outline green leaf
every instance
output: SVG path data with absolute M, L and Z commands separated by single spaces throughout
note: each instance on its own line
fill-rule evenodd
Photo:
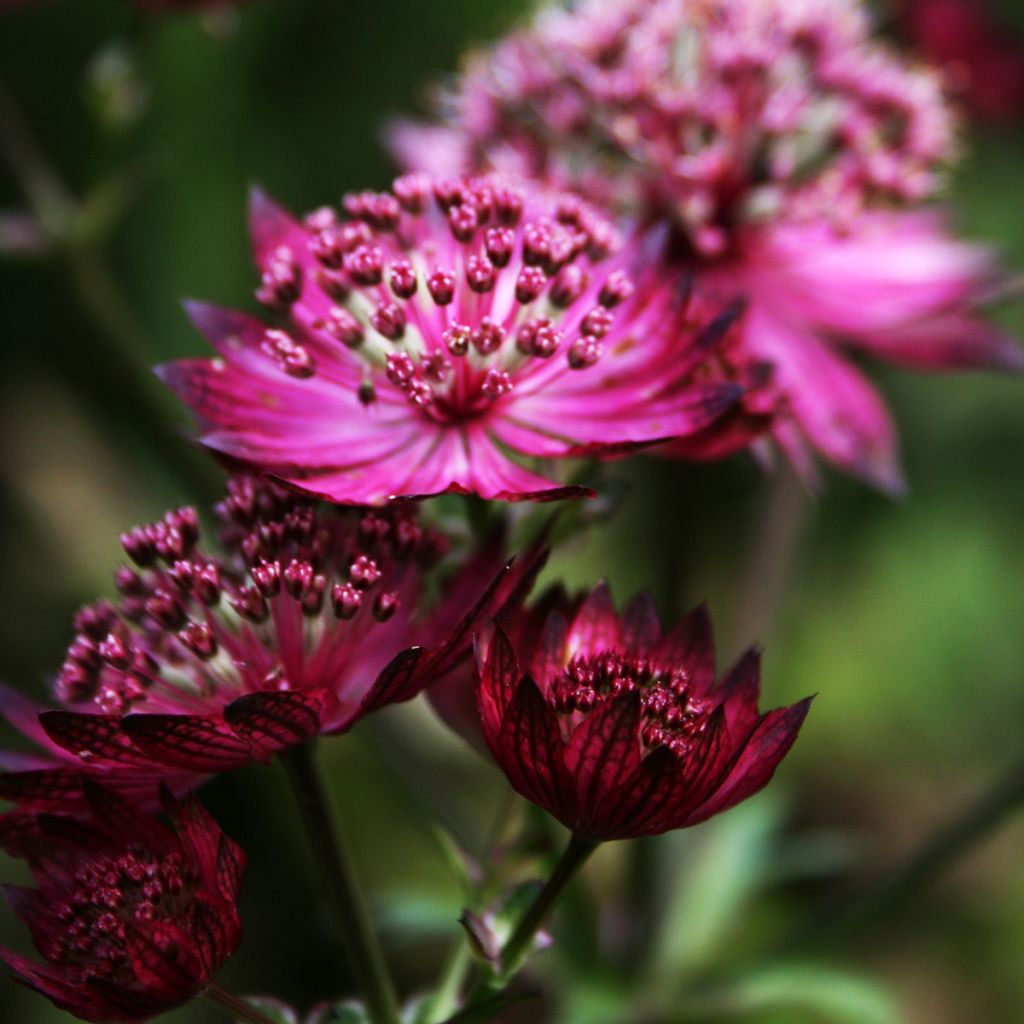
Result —
M 790 962 L 773 966 L 744 977 L 726 989 L 688 1000 L 687 1010 L 710 1016 L 744 1015 L 778 1011 L 807 1011 L 813 1021 L 823 1020 L 833 1024 L 905 1024 L 906 1019 L 893 998 L 879 983 L 861 976 L 813 963 Z
M 403 889 L 390 893 L 387 900 L 381 907 L 378 915 L 382 928 L 403 938 L 434 938 L 456 934 L 459 911 L 458 903 L 416 891 Z
M 677 851 L 685 843 L 689 856 L 680 855 L 674 891 L 670 890 L 668 906 L 653 958 L 654 975 L 667 981 L 713 961 L 753 894 L 764 882 L 766 868 L 771 862 L 770 853 L 782 823 L 784 807 L 774 794 L 766 793 L 743 804 L 691 834 L 682 833 L 673 839 Z
M 474 893 L 482 873 L 480 865 L 445 828 L 435 822 L 430 824 L 430 833 L 446 865 L 459 884 L 464 894 L 468 896 Z

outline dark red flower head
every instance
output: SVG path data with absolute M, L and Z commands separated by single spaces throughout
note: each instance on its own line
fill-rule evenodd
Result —
M 90 813 L 80 818 L 36 815 L 35 836 L 22 840 L 21 853 L 28 861 L 38 888 L 4 887 L 6 900 L 31 931 L 35 946 L 47 963 L 40 965 L 2 948 L 0 956 L 19 981 L 51 999 L 55 1005 L 84 1020 L 98 1022 L 141 1022 L 189 1001 L 203 989 L 241 941 L 241 927 L 236 902 L 245 856 L 191 795 L 179 803 L 165 797 L 170 827 L 132 806 L 107 789 L 87 781 L 82 784 Z
M 381 510 L 315 506 L 309 499 L 272 484 L 241 476 L 230 481 L 228 497 L 216 507 L 223 526 L 221 554 L 201 548 L 197 513 L 187 508 L 168 513 L 161 522 L 129 531 L 121 540 L 134 565 L 117 570 L 118 603 L 101 602 L 78 613 L 77 631 L 57 680 L 57 694 L 65 709 L 46 712 L 39 717 L 48 739 L 96 771 L 118 766 L 156 766 L 163 772 L 217 772 L 254 759 L 262 761 L 317 734 L 342 732 L 369 710 L 412 697 L 468 653 L 471 625 L 496 583 L 493 557 L 469 587 L 465 580 L 445 599 L 426 608 L 425 575 L 444 553 L 445 538 L 420 523 L 416 505 L 403 505 Z M 0 777 L 0 796 L 32 801 L 35 776 L 31 770 Z
M 750 650 L 721 682 L 714 684 L 714 650 L 707 610 L 699 607 L 670 632 L 664 633 L 650 598 L 643 594 L 618 616 L 606 587 L 598 586 L 569 621 L 558 611 L 551 612 L 537 640 L 516 651 L 504 630 L 497 626 L 480 657 L 479 707 L 485 738 L 495 759 L 517 791 L 552 814 L 575 834 L 590 840 L 626 839 L 694 825 L 736 804 L 765 786 L 795 739 L 809 706 L 809 700 L 762 714 L 758 712 L 759 655 Z
M 536 461 L 584 455 L 609 456 L 661 440 L 698 437 L 742 396 L 742 386 L 706 370 L 709 352 L 723 336 L 722 322 L 697 310 L 677 273 L 662 270 L 663 231 L 623 239 L 607 218 L 578 198 L 514 188 L 495 178 L 436 179 L 415 173 L 396 180 L 392 192 L 349 194 L 342 213 L 323 207 L 299 222 L 260 193 L 253 196 L 251 227 L 261 282 L 256 295 L 275 319 L 270 325 L 246 315 L 199 304 L 189 307 L 193 320 L 217 350 L 219 358 L 180 360 L 161 369 L 162 378 L 197 413 L 205 446 L 336 502 L 370 504 L 453 491 L 499 500 L 548 499 L 588 493 L 535 470 Z

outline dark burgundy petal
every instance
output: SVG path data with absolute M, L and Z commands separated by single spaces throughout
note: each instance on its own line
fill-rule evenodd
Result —
M 361 713 L 367 713 L 393 703 L 410 699 L 415 696 L 426 682 L 420 672 L 421 662 L 425 661 L 427 653 L 423 648 L 415 647 L 403 651 L 394 657 L 381 672 L 361 703 Z
M 575 729 L 565 750 L 565 766 L 575 781 L 580 816 L 583 832 L 593 810 L 600 816 L 600 808 L 606 798 L 634 773 L 640 764 L 641 752 L 638 732 L 640 717 L 640 695 L 635 693 L 620 698 L 608 699 Z
M 199 867 L 205 885 L 213 887 L 217 881 L 219 843 L 223 837 L 219 827 L 214 819 L 190 792 L 180 801 L 175 801 L 170 792 L 164 789 L 161 795 L 164 809 L 170 818 L 188 859 Z
M 85 776 L 82 780 L 83 793 L 94 816 L 95 823 L 109 837 L 115 841 L 121 841 L 130 836 L 157 850 L 167 850 L 175 844 L 173 833 L 157 819 L 135 807 L 114 791 Z
M 194 943 L 202 968 L 203 976 L 210 977 L 219 967 L 237 949 L 241 935 L 240 923 L 236 914 L 228 907 L 200 902 L 195 906 L 189 933 L 190 940 Z
M 715 668 L 715 651 L 711 619 L 706 605 L 701 604 L 685 616 L 676 627 L 667 634 L 658 651 L 658 659 L 664 663 L 686 669 L 696 692 L 704 695 L 713 687 Z
M 89 1015 L 96 1014 L 100 1009 L 88 989 L 81 985 L 69 982 L 62 977 L 59 972 L 47 967 L 39 965 L 0 946 L 0 959 L 13 973 L 16 981 L 36 991 L 50 999 L 57 1007 L 85 1020 L 98 1020 L 103 1018 Z
M 569 658 L 568 647 L 569 625 L 560 611 L 556 608 L 547 618 L 532 662 L 531 671 L 545 693 L 550 682 L 562 672 Z
M 315 737 L 320 731 L 321 711 L 324 704 L 323 695 L 310 691 L 269 691 L 249 694 L 235 700 L 225 708 L 224 717 L 238 735 L 248 743 L 253 757 L 262 761 L 268 760 L 271 756 Z
M 122 719 L 122 728 L 139 751 L 162 764 L 197 772 L 218 772 L 235 767 L 248 761 L 250 757 L 249 745 L 237 736 L 221 718 L 212 716 L 160 714 L 131 714 Z
M 592 809 L 591 829 L 593 838 L 610 839 L 630 838 L 651 833 L 643 819 L 654 815 L 669 801 L 679 784 L 676 759 L 666 748 L 662 747 L 643 758 L 632 776 L 624 779 L 619 786 L 607 794 L 601 805 Z
M 735 762 L 737 754 L 735 744 L 731 743 L 725 708 L 720 704 L 709 715 L 700 734 L 695 737 L 686 753 L 677 757 L 676 768 L 678 783 L 672 795 L 650 820 L 656 825 L 659 832 L 678 827 L 690 809 L 700 805 L 723 781 Z
M 485 734 L 491 740 L 496 738 L 501 729 L 504 717 L 517 692 L 521 677 L 515 653 L 505 631 L 499 625 L 494 629 L 480 674 L 480 682 L 477 690 L 478 706 Z
M 169 997 L 163 993 L 155 994 L 148 990 L 144 991 L 134 988 L 127 988 L 98 977 L 90 977 L 86 985 L 91 1001 L 91 1012 L 98 1015 L 84 1019 L 106 1022 L 111 1021 L 120 1024 L 139 1024 L 188 1001 L 195 992 L 177 993 Z
M 460 658 L 469 653 L 471 645 L 470 640 L 473 629 L 485 611 L 499 595 L 503 583 L 509 579 L 514 560 L 509 560 L 492 580 L 485 591 L 458 623 L 439 651 L 431 655 L 427 668 L 434 679 L 439 678 L 446 674 Z M 421 684 L 420 689 L 432 680 L 428 679 Z M 415 696 L 415 693 L 409 693 L 409 697 Z
M 189 935 L 177 926 L 161 922 L 161 943 L 156 939 L 150 930 L 137 926 L 127 928 L 126 945 L 134 972 L 142 985 L 172 1001 L 188 998 L 197 993 L 202 977 L 202 965 Z
M 606 582 L 602 580 L 584 601 L 570 627 L 568 637 L 570 653 L 574 655 L 578 653 L 593 653 L 618 648 L 620 641 L 619 625 L 610 590 Z
M 57 809 L 81 803 L 81 769 L 53 768 L 0 774 L 0 798 L 17 803 L 30 803 L 38 809 Z
M 528 799 L 540 805 L 569 828 L 574 828 L 579 817 L 573 781 L 564 764 L 564 745 L 555 713 L 545 701 L 536 684 L 530 677 L 524 677 L 517 689 L 515 697 L 509 706 L 499 736 L 488 744 L 513 787 Z
M 687 816 L 686 825 L 696 824 L 739 803 L 765 786 L 796 738 L 810 707 L 811 697 L 796 704 L 768 712 L 750 736 L 724 781 L 704 802 Z
M 627 650 L 649 652 L 657 649 L 662 637 L 662 627 L 653 598 L 649 593 L 644 592 L 637 595 L 623 610 L 621 627 L 622 641 Z
M 99 758 L 109 762 L 134 765 L 142 761 L 130 738 L 120 728 L 121 718 L 116 715 L 97 715 L 58 710 L 52 710 L 40 713 L 40 722 L 51 740 L 69 752 L 87 763 L 90 758 Z
M 760 690 L 761 655 L 757 648 L 749 648 L 714 690 L 713 695 L 724 706 L 730 733 L 738 741 L 747 736 L 758 720 L 759 715 L 757 706 Z
M 246 862 L 246 856 L 242 848 L 225 836 L 222 836 L 217 850 L 217 882 L 218 890 L 225 899 L 232 901 L 237 897 L 240 888 L 242 875 Z

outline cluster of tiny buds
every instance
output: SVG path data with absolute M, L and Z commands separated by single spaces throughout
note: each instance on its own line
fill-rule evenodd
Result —
M 329 607 L 337 620 L 352 620 L 364 605 L 376 622 L 387 622 L 401 606 L 398 590 L 387 584 L 407 563 L 428 564 L 443 550 L 439 536 L 419 525 L 414 508 L 387 510 L 332 510 L 320 516 L 306 499 L 270 484 L 239 476 L 230 481 L 228 495 L 215 509 L 223 525 L 222 543 L 234 556 L 223 561 L 200 553 L 198 518 L 193 509 L 176 509 L 154 525 L 140 526 L 123 535 L 124 548 L 136 567 L 122 566 L 115 574 L 119 605 L 103 600 L 80 609 L 74 623 L 76 633 L 55 683 L 59 700 L 70 705 L 92 700 L 104 713 L 122 713 L 146 698 L 167 664 L 182 669 L 190 656 L 202 664 L 218 657 L 225 633 L 235 633 L 238 618 L 254 626 L 269 623 L 276 602 L 297 601 L 304 618 L 316 619 Z M 274 629 L 259 631 L 261 642 L 274 644 Z
M 436 179 L 415 172 L 396 179 L 392 192 L 349 194 L 342 201 L 344 220 L 326 206 L 306 216 L 304 223 L 315 271 L 310 271 L 308 258 L 283 245 L 266 256 L 257 298 L 276 314 L 287 316 L 307 285 L 321 289 L 332 305 L 305 327 L 353 351 L 361 350 L 372 332 L 397 347 L 383 357 L 385 377 L 417 407 L 443 418 L 452 413 L 454 391 L 467 411 L 477 411 L 507 394 L 514 385 L 508 369 L 487 363 L 506 347 L 521 356 L 548 359 L 562 350 L 570 367 L 579 370 L 595 364 L 604 352 L 601 340 L 614 325 L 613 309 L 632 295 L 635 286 L 623 270 L 608 272 L 592 308 L 574 320 L 573 338 L 565 338 L 557 319 L 589 290 L 594 266 L 620 246 L 622 240 L 612 223 L 572 193 L 554 199 L 550 217 L 530 214 L 525 194 L 492 178 Z M 317 362 L 307 346 L 280 327 L 266 329 L 260 347 L 286 374 L 302 380 L 317 373 Z M 449 243 L 435 234 L 439 228 L 464 249 L 456 261 L 462 270 L 431 264 Z M 400 348 L 412 321 L 423 338 L 424 351 Z M 366 405 L 376 401 L 376 388 L 369 377 L 358 388 L 359 399 Z M 551 315 L 528 316 L 530 306 L 543 297 Z M 425 328 L 431 309 L 445 310 L 435 329 Z M 503 272 L 516 275 L 509 293 L 497 287 Z M 463 285 L 471 294 L 461 304 L 456 300 Z M 449 316 L 446 307 L 463 310 L 461 315 Z M 441 220 L 426 216 L 433 206 Z
M 59 926 L 51 934 L 52 947 L 44 951 L 48 958 L 68 962 L 88 962 L 90 970 L 112 975 L 131 963 L 126 944 L 126 929 L 142 924 L 155 941 L 160 942 L 160 921 L 172 922 L 183 913 L 196 880 L 190 874 L 181 853 L 173 850 L 159 855 L 135 846 L 117 855 L 104 854 L 93 857 L 77 869 L 53 911 Z
M 571 659 L 561 675 L 551 686 L 551 698 L 556 710 L 564 715 L 587 714 L 608 701 L 633 693 L 639 694 L 641 713 L 639 740 L 648 751 L 664 746 L 677 756 L 685 756 L 694 738 L 703 729 L 711 704 L 692 695 L 689 675 L 685 669 L 660 666 L 649 658 L 612 650 L 590 655 L 578 654 Z
M 922 201 L 941 183 L 940 169 L 955 153 L 955 127 L 939 75 L 873 41 L 862 5 L 768 0 L 621 0 L 617 3 L 573 4 L 573 11 L 547 15 L 472 64 L 459 89 L 442 109 L 469 138 L 480 163 L 511 150 L 614 203 L 654 201 L 679 219 L 702 256 L 714 257 L 728 254 L 739 220 L 828 214 L 841 223 L 868 205 Z

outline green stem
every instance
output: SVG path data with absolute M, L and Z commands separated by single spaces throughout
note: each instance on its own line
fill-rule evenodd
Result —
M 212 982 L 202 993 L 202 997 L 233 1020 L 247 1024 L 274 1024 L 270 1019 L 234 995 Z
M 508 976 L 517 970 L 538 931 L 543 925 L 565 887 L 598 846 L 596 842 L 573 835 L 555 869 L 521 919 L 501 950 L 500 958 L 503 974 Z
M 456 1009 L 463 986 L 473 963 L 472 953 L 467 940 L 463 937 L 449 951 L 438 985 L 425 1004 L 419 1018 L 425 1024 L 436 1024 L 437 1021 L 445 1019 Z
M 468 938 L 461 932 L 459 937 L 449 952 L 437 987 L 423 1005 L 417 1016 L 417 1024 L 434 1024 L 456 1011 L 461 993 L 474 962 Z M 485 898 L 492 881 L 496 853 L 520 804 L 520 799 L 517 793 L 509 787 L 497 811 L 484 843 L 484 858 L 482 876 L 467 894 L 467 903 L 473 910 Z
M 400 1024 L 397 999 L 340 831 L 336 824 L 322 777 L 315 763 L 311 743 L 296 747 L 282 756 L 304 823 L 328 903 L 343 941 L 351 968 L 372 1024 Z
M 932 882 L 995 828 L 1012 812 L 1024 803 L 1024 761 L 1016 764 L 958 816 L 938 831 L 904 862 L 893 869 L 872 887 L 838 899 L 829 904 L 775 952 L 780 955 L 818 943 L 825 938 L 855 929 L 901 906 Z

